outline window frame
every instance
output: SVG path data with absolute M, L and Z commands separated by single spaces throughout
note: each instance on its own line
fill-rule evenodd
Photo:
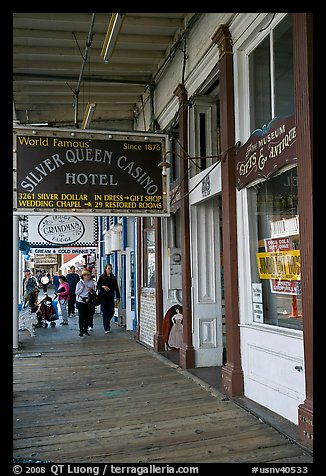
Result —
M 154 217 L 143 217 L 143 267 L 142 271 L 143 277 L 142 276 L 143 287 L 150 289 L 155 289 L 155 285 L 150 287 L 150 278 L 149 273 L 152 269 L 155 277 L 155 246 L 156 248 L 155 239 L 155 224 Z M 149 252 L 149 248 L 148 243 L 147 236 L 149 233 L 153 235 L 153 251 Z M 149 254 L 153 255 L 149 261 L 149 259 Z M 152 264 L 149 267 L 149 262 Z
M 240 17 L 237 22 L 230 26 L 231 35 L 234 40 L 233 56 L 234 60 L 235 138 L 242 144 L 246 142 L 251 133 L 250 124 L 250 112 L 249 55 L 260 43 L 289 13 L 261 13 L 252 21 L 251 13 Z M 248 239 L 249 233 L 249 222 L 252 218 L 249 214 L 249 206 L 248 187 L 236 192 L 237 220 L 238 261 L 239 305 L 239 326 L 258 329 L 273 334 L 295 337 L 302 339 L 303 332 L 299 330 L 270 325 L 253 321 L 252 291 L 251 286 L 252 281 L 250 244 Z
M 206 150 L 205 156 L 210 156 L 217 155 L 220 151 L 220 143 L 218 113 L 218 98 L 214 96 L 213 97 L 201 95 L 196 97 L 193 101 L 192 107 L 189 111 L 189 131 L 195 131 L 191 135 L 189 132 L 189 155 L 195 157 L 203 157 L 202 144 L 202 124 L 204 123 L 205 146 Z M 192 178 L 218 161 L 218 158 L 210 158 L 206 159 L 197 159 L 192 162 L 189 161 L 190 170 L 189 171 L 189 178 Z

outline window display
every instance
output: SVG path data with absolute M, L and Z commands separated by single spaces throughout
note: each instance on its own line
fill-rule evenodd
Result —
M 251 256 L 253 321 L 276 326 L 298 329 L 302 329 L 300 254 L 299 213 L 298 206 L 297 177 L 297 167 L 292 168 L 248 189 L 250 216 Z

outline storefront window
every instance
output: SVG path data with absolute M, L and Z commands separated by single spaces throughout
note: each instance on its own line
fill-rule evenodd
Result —
M 299 218 L 297 183 L 297 170 L 294 162 L 290 165 L 290 156 L 285 155 L 295 139 L 295 127 L 289 119 L 294 113 L 293 38 L 292 15 L 287 14 L 280 22 L 264 31 L 262 40 L 249 55 L 250 127 L 251 131 L 262 130 L 262 139 L 257 141 L 257 157 L 264 156 L 267 162 L 273 161 L 275 171 L 280 168 L 276 175 L 272 170 L 264 176 L 269 178 L 253 186 L 248 187 L 251 265 L 253 322 L 288 328 L 302 329 L 302 325 Z M 284 118 L 284 125 L 277 127 L 278 119 Z M 265 167 L 265 162 L 258 164 L 259 171 Z
M 249 56 L 250 86 L 250 94 L 251 100 L 250 115 L 251 131 L 259 128 L 264 124 L 268 124 L 272 117 L 271 92 L 271 84 L 270 79 L 271 75 L 270 70 L 270 40 L 267 36 Z
M 144 218 L 144 226 L 145 224 L 144 233 L 144 277 L 143 281 L 144 287 L 155 288 L 155 241 L 154 218 Z
M 292 15 L 287 15 L 284 20 L 279 23 L 273 31 L 273 43 L 274 85 L 274 109 L 273 116 L 286 116 L 294 113 L 294 80 L 293 57 L 293 40 Z
M 302 298 L 301 294 L 299 213 L 298 206 L 297 177 L 297 168 L 292 168 L 248 189 L 250 217 L 251 255 L 253 321 L 270 325 L 298 329 L 302 329 Z
M 278 23 L 253 51 L 249 56 L 250 100 L 250 123 L 252 131 L 261 128 L 264 124 L 268 124 L 273 117 L 282 116 L 288 116 L 294 113 L 294 87 L 293 64 L 293 40 L 292 15 L 287 15 L 282 21 Z

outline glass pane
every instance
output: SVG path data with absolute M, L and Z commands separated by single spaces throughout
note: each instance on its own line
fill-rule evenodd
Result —
M 293 49 L 292 26 L 292 15 L 287 15 L 283 21 L 279 23 L 273 31 L 273 46 L 274 68 L 274 83 L 275 105 L 275 116 L 286 116 L 294 113 L 294 84 L 293 61 Z
M 253 317 L 253 321 L 276 326 L 298 329 L 302 329 L 302 317 L 300 275 L 300 246 L 297 180 L 297 171 L 296 167 L 249 189 L 251 256 Z
M 270 56 L 270 38 L 268 35 L 249 56 L 250 93 L 250 122 L 251 132 L 256 129 L 260 129 L 264 124 L 268 124 L 272 118 L 271 104 Z
M 145 270 L 145 275 L 147 278 L 147 282 L 145 286 L 153 288 L 155 288 L 155 234 L 154 230 L 150 230 L 146 232 L 145 237 L 146 241 L 147 257 L 147 270 Z
M 205 158 L 207 154 L 207 152 L 206 147 L 207 149 L 206 140 L 206 114 L 204 113 L 200 113 L 199 116 L 199 147 L 200 157 L 204 157 L 200 160 L 200 167 L 203 171 L 206 167 L 207 159 Z
M 173 182 L 179 178 L 180 178 L 180 157 L 182 154 L 182 152 L 179 141 L 179 131 L 178 127 L 177 127 L 173 129 L 172 134 L 173 139 L 171 143 L 171 153 L 167 154 L 167 160 L 171 163 L 170 172 L 170 182 Z

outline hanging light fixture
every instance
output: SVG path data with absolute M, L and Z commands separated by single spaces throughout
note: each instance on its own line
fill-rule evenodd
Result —
M 120 29 L 122 24 L 123 18 L 123 13 L 112 13 L 109 24 L 104 43 L 102 48 L 101 55 L 103 58 L 105 63 L 107 63 L 112 55 Z
M 20 225 L 22 228 L 26 228 L 28 223 L 27 218 L 26 216 L 22 216 L 24 217 L 19 217 L 19 221 Z
M 82 122 L 81 129 L 88 129 L 92 119 L 95 111 L 96 105 L 95 103 L 88 103 L 86 109 L 84 117 Z
M 29 251 L 28 238 L 28 227 L 27 229 L 28 224 L 28 220 L 27 216 L 20 216 L 19 219 L 19 223 L 21 227 L 21 238 L 23 238 L 19 240 L 19 250 L 22 251 Z

